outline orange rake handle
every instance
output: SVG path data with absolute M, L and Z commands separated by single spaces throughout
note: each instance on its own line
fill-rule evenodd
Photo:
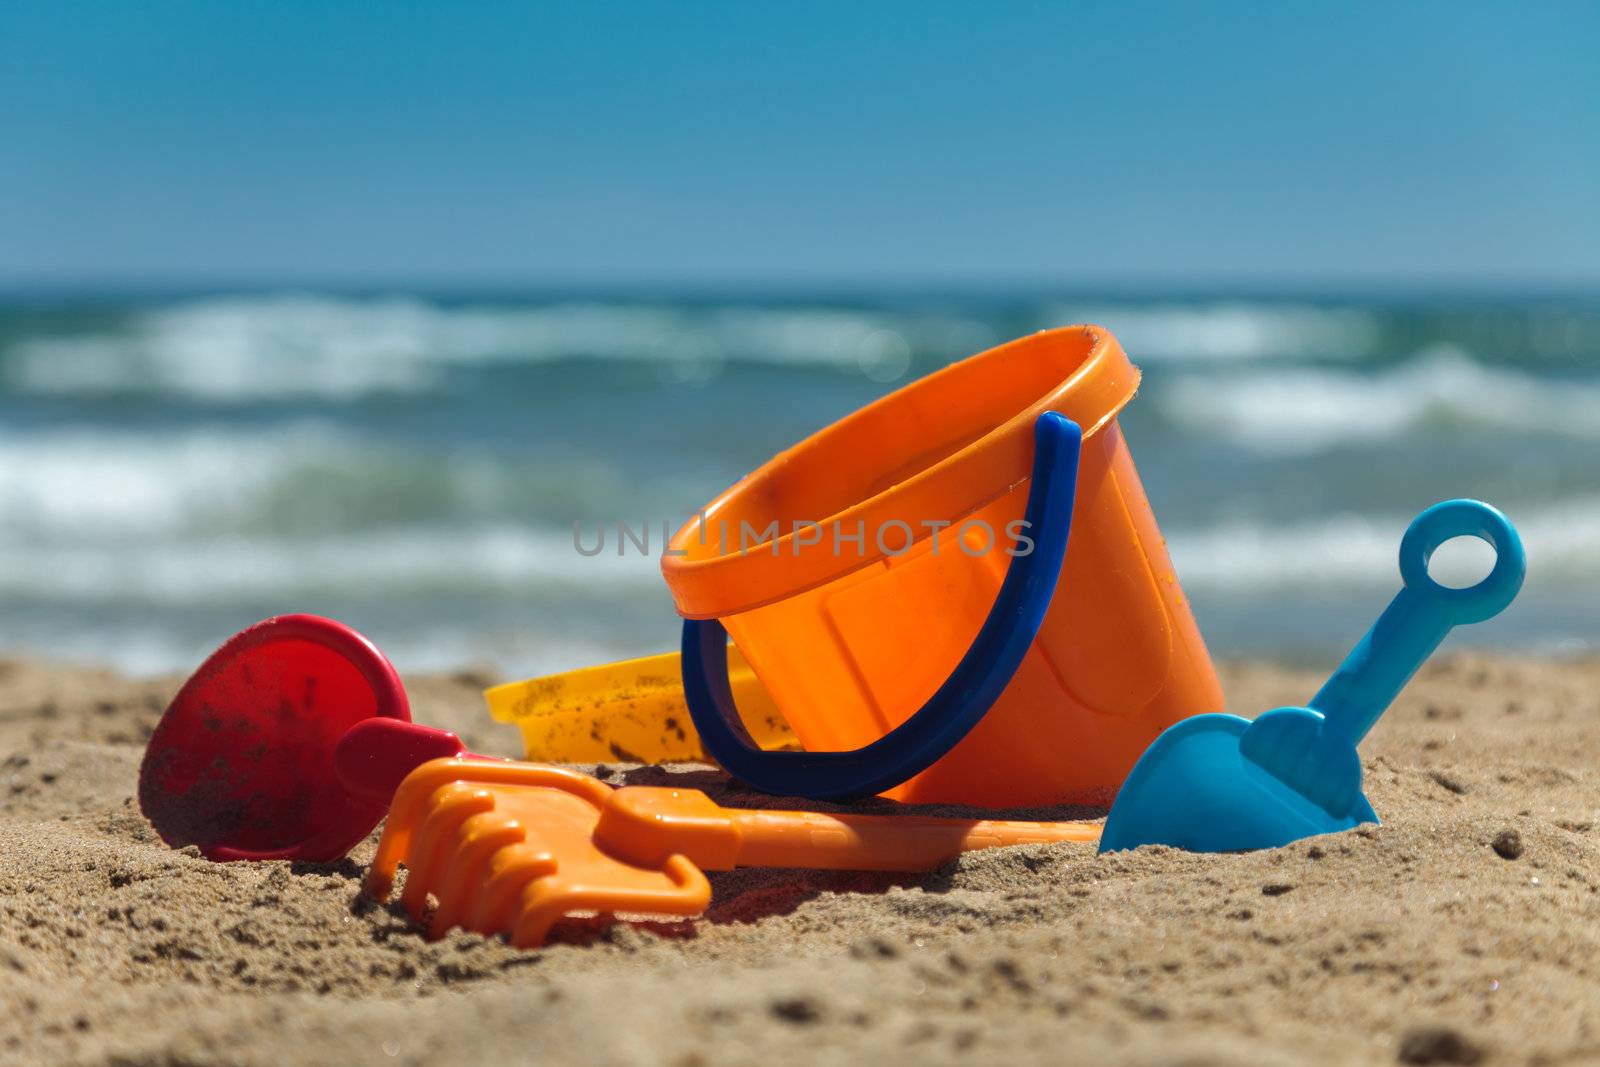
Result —
M 935 868 L 962 853 L 986 848 L 1034 843 L 1099 842 L 1100 826 L 1088 823 L 972 820 L 921 816 L 882 816 L 723 808 L 698 790 L 634 786 L 615 790 L 607 799 L 594 834 L 595 843 L 622 860 L 657 867 L 673 854 L 682 855 L 703 869 L 728 870 L 741 866 L 855 870 L 920 871 Z

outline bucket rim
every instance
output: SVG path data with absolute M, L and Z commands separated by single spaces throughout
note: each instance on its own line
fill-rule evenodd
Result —
M 814 521 L 824 528 L 878 530 L 914 516 L 935 516 L 957 522 L 1026 483 L 1031 467 L 1033 424 L 1043 411 L 1056 410 L 1081 425 L 1086 444 L 1112 422 L 1137 392 L 1141 376 L 1110 331 L 1097 325 L 1076 325 L 1035 332 L 967 357 L 913 381 L 838 420 L 785 449 L 720 494 L 674 533 L 661 560 L 661 572 L 681 616 L 707 620 L 750 611 L 802 593 L 899 553 L 883 549 L 879 537 L 869 537 L 861 552 L 833 553 L 825 539 L 802 542 L 794 529 L 749 547 L 723 552 L 703 543 L 706 526 L 729 516 L 761 511 L 754 502 L 783 495 L 775 492 L 789 479 L 879 428 L 885 436 L 906 433 L 906 421 L 916 422 L 914 410 L 964 387 L 984 366 L 1037 356 L 1075 364 L 1056 384 L 978 436 L 902 478 Z M 925 532 L 907 541 L 913 545 L 929 535 Z M 786 517 L 763 515 L 781 523 Z

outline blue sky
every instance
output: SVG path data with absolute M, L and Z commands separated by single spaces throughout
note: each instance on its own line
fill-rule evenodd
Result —
M 1600 4 L 1289 4 L 1117 3 L 583 4 L 399 2 L 147 3 L 10 0 L 0 8 L 0 282 L 212 283 L 251 279 L 524 284 L 770 284 L 899 283 L 1133 285 L 1600 285 Z

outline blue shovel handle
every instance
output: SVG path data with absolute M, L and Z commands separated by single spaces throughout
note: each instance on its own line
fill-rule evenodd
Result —
M 1354 744 L 1358 744 L 1412 676 L 1454 626 L 1488 620 L 1509 605 L 1522 586 L 1526 569 L 1525 552 L 1516 529 L 1500 511 L 1477 500 L 1457 499 L 1433 505 L 1414 519 L 1402 540 L 1398 556 L 1404 587 L 1308 705 L 1319 712 Z M 1476 536 L 1490 543 L 1498 554 L 1490 575 L 1469 588 L 1452 588 L 1437 583 L 1428 573 L 1429 558 L 1441 544 L 1458 536 Z
M 961 741 L 982 718 L 1010 682 L 1041 625 L 1060 575 L 1071 525 L 1081 441 L 1080 426 L 1056 412 L 1045 412 L 1035 422 L 1035 456 L 1024 518 L 1033 540 L 1032 552 L 1013 556 L 991 611 L 969 649 L 948 678 L 922 708 L 884 736 L 860 749 L 839 752 L 763 751 L 754 744 L 739 717 L 727 678 L 727 633 L 718 620 L 684 620 L 682 667 L 686 704 L 706 751 L 732 775 L 762 792 L 826 800 L 877 795 L 926 769 Z

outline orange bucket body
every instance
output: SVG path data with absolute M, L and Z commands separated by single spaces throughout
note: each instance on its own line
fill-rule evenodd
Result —
M 728 490 L 674 535 L 661 567 L 678 609 L 686 618 L 719 618 L 807 750 L 836 752 L 868 745 L 901 723 L 933 695 L 968 648 L 990 610 L 1013 553 L 1028 547 L 1018 526 L 1028 494 L 1034 420 L 1047 409 L 1063 413 L 1083 428 L 1076 499 L 1064 567 L 1044 622 L 1012 681 L 981 722 L 941 760 L 885 795 L 908 802 L 962 802 L 1002 808 L 1074 802 L 1107 805 L 1134 763 L 1159 733 L 1178 719 L 1223 708 L 1220 685 L 1176 576 L 1115 416 L 1135 394 L 1140 376 L 1108 331 L 1078 325 L 1031 335 L 961 361 L 898 390 L 783 452 Z

